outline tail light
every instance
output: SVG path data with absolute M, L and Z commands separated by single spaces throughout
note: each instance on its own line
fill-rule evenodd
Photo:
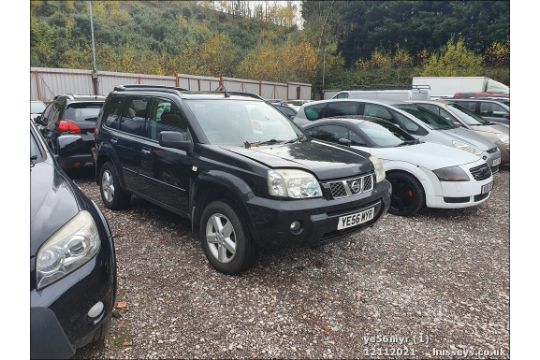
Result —
M 79 126 L 73 122 L 68 120 L 59 120 L 57 124 L 57 128 L 60 133 L 73 133 L 77 134 L 81 133 L 81 130 Z

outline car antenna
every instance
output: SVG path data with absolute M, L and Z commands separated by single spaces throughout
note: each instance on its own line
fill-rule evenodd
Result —
M 218 89 L 217 87 L 216 91 L 222 91 L 224 92 L 224 96 L 228 98 L 230 95 L 227 91 L 224 85 L 224 82 L 223 75 L 220 75 L 219 84 Z

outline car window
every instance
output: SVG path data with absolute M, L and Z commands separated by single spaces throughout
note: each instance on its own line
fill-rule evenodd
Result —
M 377 123 L 368 121 L 362 121 L 357 126 L 377 147 L 394 147 L 407 142 L 414 142 L 415 140 L 412 136 L 395 126 L 386 122 Z
M 495 117 L 507 117 L 509 113 L 509 112 L 500 105 L 495 103 L 485 102 L 481 102 L 480 105 L 480 115 L 482 116 Z
M 447 120 L 441 116 L 433 112 L 424 109 L 414 104 L 397 104 L 396 107 L 412 115 L 418 119 L 423 122 L 431 128 L 436 130 L 440 130 L 452 128 L 456 127 L 453 123 Z
M 120 116 L 122 111 L 122 106 L 125 98 L 119 97 L 113 97 L 108 100 L 105 106 L 104 111 L 102 118 L 106 126 L 114 129 L 118 129 L 118 120 Z
M 148 106 L 151 98 L 145 97 L 131 97 L 127 99 L 127 100 L 120 119 L 120 130 L 132 134 L 142 136 L 146 136 L 145 123 L 147 115 Z
M 464 107 L 476 113 L 477 111 L 476 107 L 477 103 L 472 101 L 462 101 L 460 102 L 456 102 L 458 103 Z
M 102 103 L 71 103 L 65 110 L 63 118 L 66 120 L 75 121 L 77 122 L 89 120 L 96 119 L 102 106 Z
M 288 141 L 300 139 L 304 136 L 301 131 L 284 115 L 271 105 L 265 102 L 248 100 L 186 100 L 187 104 L 196 117 L 199 124 L 210 143 L 218 145 L 246 146 L 246 142 L 251 143 L 265 142 L 271 140 L 280 141 Z
M 343 98 L 347 99 L 345 98 L 349 98 L 349 94 L 345 92 L 341 93 L 340 93 L 335 96 L 335 98 L 339 99 Z
M 467 124 L 473 126 L 484 125 L 488 125 L 491 123 L 484 119 L 475 113 L 466 108 L 457 104 L 449 104 L 448 107 L 452 109 L 455 114 L 463 121 Z
M 400 126 L 401 128 L 409 133 L 421 136 L 424 136 L 428 134 L 428 132 L 412 120 L 396 111 L 392 112 L 394 119 L 390 121 L 395 124 Z
M 159 134 L 163 131 L 167 131 L 188 132 L 188 124 L 183 114 L 175 104 L 171 100 L 158 98 L 154 107 L 148 123 L 148 137 L 156 141 L 159 141 Z
M 304 112 L 306 116 L 307 119 L 311 121 L 316 120 L 322 117 L 321 114 L 322 110 L 326 107 L 327 103 L 321 103 L 323 104 L 318 104 L 304 107 Z
M 57 120 L 58 121 L 61 108 L 61 105 L 57 102 L 53 102 L 51 105 L 51 109 L 49 113 L 48 112 L 47 121 L 48 121 L 47 125 L 47 129 L 51 130 L 51 131 L 55 129 L 56 125 Z
M 327 104 L 327 106 L 323 109 L 321 113 L 321 117 L 330 117 L 352 115 L 360 115 L 359 108 L 362 103 L 352 102 L 332 102 Z
M 369 116 L 380 118 L 387 120 L 391 120 L 392 119 L 392 115 L 391 114 L 387 109 L 380 105 L 368 103 L 366 103 L 364 109 L 364 115 Z
M 294 117 L 295 116 L 297 112 L 293 109 L 287 106 L 275 105 L 274 105 L 276 108 L 284 114 L 290 117 Z
M 368 146 L 365 140 L 359 135 L 353 131 L 349 130 L 349 140 L 351 140 L 351 145 L 358 146 Z
M 431 111 L 437 114 L 439 114 L 439 107 L 431 104 L 419 103 L 417 105 L 429 111 Z
M 346 127 L 335 125 L 325 125 L 323 126 L 319 126 L 311 128 L 306 131 L 309 135 L 317 139 L 318 139 L 335 143 L 339 143 L 340 138 L 349 139 L 349 131 Z

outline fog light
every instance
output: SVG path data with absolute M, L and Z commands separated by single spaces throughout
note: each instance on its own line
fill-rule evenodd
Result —
M 302 223 L 299 221 L 293 221 L 290 225 L 290 229 L 293 234 L 297 235 L 301 233 L 303 229 L 302 228 Z
M 99 301 L 89 310 L 88 315 L 91 318 L 96 318 L 102 314 L 104 308 L 104 304 L 100 301 Z

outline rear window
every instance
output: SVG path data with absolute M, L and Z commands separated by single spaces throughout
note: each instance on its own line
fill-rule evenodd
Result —
M 64 120 L 77 121 L 93 120 L 97 120 L 97 117 L 102 106 L 102 103 L 73 103 L 75 104 L 70 104 L 67 108 L 64 113 Z
M 412 115 L 420 120 L 426 124 L 431 128 L 436 130 L 440 130 L 454 128 L 457 127 L 451 123 L 446 119 L 441 116 L 434 113 L 430 111 L 413 104 L 397 104 L 396 107 Z

